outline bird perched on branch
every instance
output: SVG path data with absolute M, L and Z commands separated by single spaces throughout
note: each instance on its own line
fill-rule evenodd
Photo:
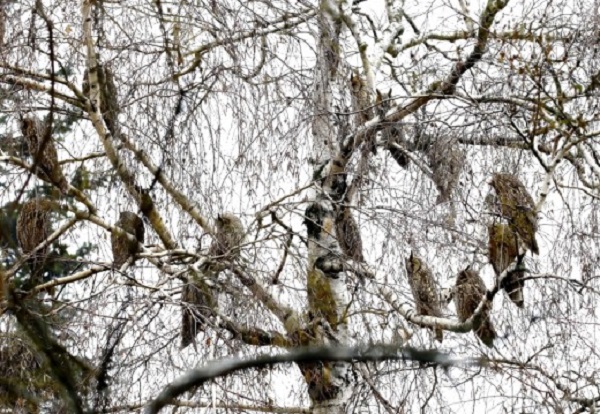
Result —
M 109 130 L 113 135 L 116 135 L 116 123 L 120 108 L 118 101 L 117 89 L 114 80 L 114 76 L 109 65 L 105 65 L 98 63 L 97 68 L 97 74 L 100 91 L 100 112 L 102 113 Z M 84 72 L 82 91 L 85 96 L 89 98 L 90 94 L 89 72 L 87 68 Z
M 63 195 L 69 191 L 69 185 L 63 174 L 61 167 L 59 163 L 56 149 L 52 135 L 51 126 L 48 118 L 43 122 L 33 114 L 21 117 L 21 130 L 29 151 L 33 159 L 37 174 L 43 179 L 57 186 Z
M 457 314 L 462 323 L 472 316 L 480 303 L 486 294 L 486 288 L 485 284 L 477 272 L 468 267 L 457 275 L 454 293 L 454 298 Z M 481 314 L 480 324 L 474 326 L 474 332 L 487 347 L 493 347 L 493 342 L 496 337 L 496 333 L 489 317 L 490 306 L 487 303 Z
M 495 173 L 489 183 L 495 191 L 496 197 L 491 194 L 486 197 L 486 202 L 491 207 L 493 212 L 507 219 L 511 227 L 517 234 L 526 247 L 535 254 L 539 254 L 538 244 L 535 237 L 535 233 L 538 225 L 534 201 L 524 186 L 517 177 L 511 174 L 507 174 Z
M 16 228 L 18 241 L 23 253 L 27 255 L 33 252 L 35 248 L 49 237 L 52 232 L 51 223 L 51 214 L 53 210 L 53 203 L 49 200 L 42 198 L 34 198 L 24 203 L 18 217 Z M 48 258 L 49 246 L 45 246 L 33 254 L 28 260 L 31 272 L 31 281 L 34 286 L 40 284 L 43 279 L 43 270 Z
M 239 257 L 239 245 L 243 242 L 245 235 L 245 229 L 240 219 L 232 213 L 224 213 L 217 216 L 215 238 L 209 249 L 208 254 L 212 260 L 227 260 L 231 261 Z
M 488 226 L 488 252 L 490 261 L 498 278 L 519 255 L 517 235 L 509 225 L 501 224 L 492 224 Z M 515 269 L 507 274 L 501 283 L 501 287 L 505 290 L 509 297 L 518 307 L 522 308 L 524 304 L 523 289 L 524 285 L 523 278 L 525 273 L 521 270 Z
M 362 248 L 362 240 L 358 224 L 352 214 L 351 209 L 345 206 L 339 212 L 336 217 L 335 222 L 336 237 L 343 253 L 347 256 L 358 262 L 363 262 L 364 260 Z
M 133 256 L 139 251 L 138 246 L 139 243 L 144 244 L 144 234 L 145 232 L 143 220 L 133 212 L 125 211 L 120 213 L 116 226 L 119 227 L 135 237 L 136 240 L 131 240 L 124 234 L 120 234 L 116 232 L 112 232 L 111 237 L 111 243 L 115 268 L 120 268 L 129 258 Z
M 210 317 L 217 302 L 213 289 L 205 280 L 213 277 L 224 268 L 223 263 L 235 260 L 240 254 L 239 247 L 245 236 L 245 229 L 240 219 L 232 213 L 224 213 L 217 216 L 214 238 L 208 252 L 210 259 L 200 266 L 201 275 L 191 275 L 187 284 L 183 286 L 182 295 L 182 318 L 181 347 L 184 348 L 194 341 L 198 332 L 204 330 L 207 318 Z
M 421 315 L 428 316 L 443 317 L 440 308 L 439 296 L 432 272 L 424 263 L 411 252 L 411 256 L 405 260 L 405 265 L 409 283 L 415 302 L 417 312 Z M 437 341 L 442 342 L 443 338 L 443 330 L 439 328 L 435 328 L 435 337 Z
M 397 148 L 400 147 L 406 149 L 407 143 L 401 126 L 392 123 L 384 127 L 382 131 L 382 138 L 386 146 L 386 148 L 399 166 L 405 169 L 409 166 L 410 159 L 404 149 Z M 390 89 L 386 94 L 376 89 L 376 97 L 375 102 L 377 106 L 377 113 L 381 120 L 384 118 L 385 114 L 389 111 L 393 104 L 391 96 L 393 91 Z
M 217 299 L 214 294 L 213 289 L 203 280 L 199 278 L 194 278 L 195 273 L 188 275 L 188 283 L 183 286 L 181 299 L 182 305 L 181 349 L 196 341 L 195 340 L 197 333 L 204 330 L 209 317 L 212 315 L 212 310 L 217 304 Z
M 432 138 L 430 145 L 426 149 L 427 160 L 432 172 L 432 179 L 439 193 L 435 204 L 440 204 L 450 201 L 453 192 L 459 182 L 460 174 L 465 162 L 465 155 L 455 138 L 448 137 Z

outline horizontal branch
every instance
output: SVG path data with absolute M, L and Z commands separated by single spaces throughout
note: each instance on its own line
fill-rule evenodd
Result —
M 189 390 L 202 385 L 208 381 L 251 368 L 258 368 L 271 366 L 275 364 L 294 363 L 327 362 L 347 362 L 392 361 L 412 361 L 446 368 L 453 367 L 485 366 L 485 361 L 480 358 L 456 358 L 449 354 L 434 350 L 420 350 L 413 348 L 394 345 L 368 345 L 359 347 L 321 347 L 299 348 L 284 354 L 274 355 L 264 355 L 249 359 L 230 358 L 212 362 L 207 364 L 203 367 L 192 370 L 170 384 L 153 400 L 146 407 L 145 414 L 156 414 L 174 399 Z

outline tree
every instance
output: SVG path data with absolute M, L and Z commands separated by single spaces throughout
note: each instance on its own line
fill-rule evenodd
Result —
M 161 402 L 191 413 L 211 406 L 221 411 L 308 412 L 453 412 L 471 409 L 502 412 L 583 412 L 599 408 L 600 392 L 594 382 L 600 367 L 595 341 L 598 257 L 596 208 L 600 178 L 597 107 L 600 83 L 598 2 L 537 2 L 489 0 L 470 5 L 463 1 L 418 3 L 391 0 L 378 4 L 357 0 L 124 2 L 51 0 L 30 0 L 0 4 L 0 104 L 2 177 L 2 206 L 18 206 L 46 186 L 46 196 L 61 209 L 47 243 L 60 242 L 70 255 L 85 242 L 98 247 L 82 262 L 33 286 L 27 283 L 26 255 L 7 240 L 14 232 L 1 230 L 5 260 L 1 280 L 2 303 L 0 359 L 13 362 L 15 353 L 26 354 L 32 375 L 12 375 L 0 388 L 8 391 L 1 407 L 29 412 L 139 411 L 161 395 L 178 396 Z M 533 199 L 525 215 L 519 202 L 509 206 L 513 214 L 535 222 L 538 257 L 522 251 L 497 275 L 488 257 L 489 225 L 517 226 L 485 202 L 495 172 L 516 176 Z M 427 264 L 440 291 L 454 287 L 456 274 L 469 267 L 483 278 L 487 289 L 471 317 L 460 322 L 453 304 L 441 310 L 442 317 L 417 314 L 404 264 L 412 252 Z M 19 119 L 30 114 L 46 121 L 67 186 L 49 178 L 22 145 Z M 119 270 L 113 266 L 109 235 L 125 233 L 114 225 L 121 210 L 143 217 L 146 232 L 143 249 Z M 188 314 L 201 319 L 194 346 L 181 347 L 181 315 L 186 286 L 202 287 L 202 309 Z M 246 235 L 234 254 L 216 253 L 218 217 L 228 212 L 240 218 Z M 230 370 L 201 371 L 202 381 L 173 382 L 189 369 L 231 355 L 243 361 Z M 493 348 L 484 347 L 470 331 L 479 329 L 486 312 L 498 333 Z M 516 273 L 527 299 L 520 310 L 500 291 Z M 42 293 L 49 287 L 61 287 L 50 300 Z M 341 356 L 333 350 L 362 344 Z M 444 343 L 435 342 L 434 333 L 442 329 Z

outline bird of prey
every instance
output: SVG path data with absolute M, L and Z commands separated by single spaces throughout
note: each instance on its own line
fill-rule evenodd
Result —
M 519 256 L 517 235 L 509 225 L 501 224 L 490 224 L 488 227 L 488 252 L 490 261 L 497 276 L 500 276 L 511 264 Z M 516 269 L 509 272 L 501 282 L 501 287 L 505 290 L 512 302 L 522 309 L 524 302 L 523 289 L 524 285 L 523 278 L 525 273 L 521 270 Z
M 43 122 L 34 115 L 22 116 L 21 123 L 21 130 L 29 151 L 33 159 L 37 174 L 43 179 L 57 186 L 63 195 L 69 191 L 69 184 L 64 176 L 58 160 L 57 152 L 49 123 L 46 121 Z
M 462 323 L 472 316 L 483 298 L 486 294 L 486 289 L 485 284 L 477 272 L 468 267 L 457 275 L 454 293 L 454 298 L 457 314 Z M 496 337 L 496 333 L 488 314 L 490 310 L 489 305 L 482 310 L 480 323 L 474 327 L 474 332 L 480 338 L 483 343 L 489 347 L 493 347 L 493 342 Z
M 18 242 L 24 254 L 28 255 L 33 252 L 35 248 L 49 237 L 52 232 L 51 225 L 51 213 L 53 209 L 53 205 L 50 200 L 38 197 L 30 200 L 24 203 L 18 217 L 16 226 Z M 49 247 L 48 245 L 34 253 L 28 261 L 31 272 L 31 280 L 34 286 L 41 283 L 43 279 L 43 269 L 48 257 Z
M 433 275 L 431 271 L 422 260 L 415 256 L 411 251 L 411 256 L 405 260 L 405 265 L 409 283 L 415 302 L 417 312 L 421 315 L 429 316 L 442 317 L 440 306 L 439 297 Z M 442 342 L 443 338 L 443 330 L 439 328 L 435 328 L 435 337 L 437 341 Z
M 197 333 L 205 329 L 206 323 L 217 303 L 213 290 L 205 280 L 211 278 L 223 268 L 219 264 L 235 260 L 240 254 L 239 247 L 245 236 L 245 229 L 240 219 L 232 213 L 224 213 L 217 216 L 214 238 L 208 252 L 209 258 L 200 268 L 201 273 L 200 277 L 190 277 L 187 284 L 183 285 L 182 296 L 182 316 L 181 347 L 184 348 L 194 341 Z
M 538 244 L 535 237 L 535 233 L 538 225 L 534 202 L 531 196 L 527 191 L 525 187 L 515 175 L 507 174 L 495 173 L 489 183 L 495 191 L 496 196 L 491 195 L 486 198 L 486 202 L 491 205 L 493 212 L 507 219 L 509 224 L 529 250 L 535 254 L 539 254 Z
M 127 235 L 114 232 L 111 235 L 111 243 L 114 263 L 115 267 L 120 268 L 130 257 L 135 255 L 138 251 L 138 243 L 144 244 L 144 233 L 145 233 L 143 220 L 133 212 L 125 211 L 121 212 L 115 227 L 119 227 L 135 237 L 136 240 L 130 240 Z

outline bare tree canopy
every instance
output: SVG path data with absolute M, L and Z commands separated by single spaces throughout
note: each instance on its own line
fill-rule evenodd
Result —
M 0 412 L 231 412 L 318 413 L 594 412 L 600 409 L 598 330 L 600 189 L 600 3 L 596 0 L 525 1 L 285 0 L 130 0 L 6 0 L 0 8 Z

